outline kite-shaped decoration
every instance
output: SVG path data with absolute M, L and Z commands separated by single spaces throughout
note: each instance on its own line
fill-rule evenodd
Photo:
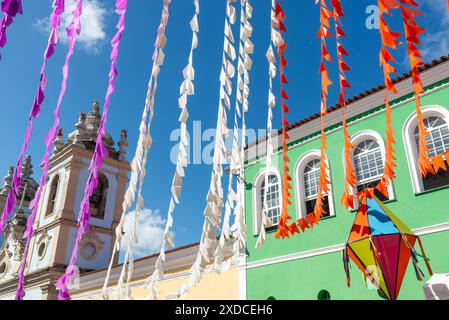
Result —
M 410 258 L 414 266 L 418 280 L 422 281 L 423 273 L 418 266 L 418 255 L 425 260 L 430 276 L 432 271 L 423 250 L 423 246 L 419 237 L 397 217 L 376 197 L 366 193 L 361 197 L 361 204 L 352 227 L 348 241 L 343 252 L 343 258 L 348 287 L 350 286 L 349 267 L 349 260 L 353 261 L 364 274 L 365 278 L 372 282 L 386 300 L 397 300 Z M 418 254 L 414 248 L 418 243 L 422 254 Z

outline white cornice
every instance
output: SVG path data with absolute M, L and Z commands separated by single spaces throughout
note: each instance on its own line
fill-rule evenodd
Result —
M 315 249 L 307 251 L 294 253 L 289 255 L 279 256 L 262 260 L 249 263 L 248 262 L 245 269 L 251 269 L 274 264 L 297 260 L 326 254 L 331 253 L 339 252 L 343 249 L 345 244 L 344 243 Z M 449 230 L 449 222 L 444 223 L 415 229 L 413 231 L 419 236 L 440 232 Z

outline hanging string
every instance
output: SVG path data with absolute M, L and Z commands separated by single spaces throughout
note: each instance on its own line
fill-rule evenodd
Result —
M 225 204 L 225 210 L 219 243 L 215 255 L 215 261 L 214 265 L 217 272 L 223 272 L 230 266 L 231 262 L 235 262 L 238 256 L 240 252 L 240 248 L 245 245 L 246 226 L 244 220 L 244 204 L 242 200 L 242 192 L 244 192 L 242 185 L 244 179 L 243 175 L 244 153 L 242 155 L 242 146 L 243 148 L 243 153 L 246 139 L 246 114 L 249 109 L 249 96 L 250 92 L 249 85 L 250 80 L 249 73 L 252 67 L 252 61 L 250 57 L 254 50 L 254 46 L 251 39 L 253 28 L 249 21 L 252 17 L 252 7 L 248 0 L 241 0 L 240 21 L 239 54 L 237 72 L 236 96 L 234 115 L 233 140 L 231 154 L 230 168 L 228 178 L 228 189 Z M 237 238 L 234 244 L 235 261 L 228 259 L 226 262 L 224 254 L 226 243 L 231 237 L 231 227 L 230 225 L 231 213 L 234 214 L 235 222 L 234 226 Z M 234 190 L 234 175 L 237 175 L 237 191 Z M 239 120 L 242 124 L 242 128 L 239 131 Z M 239 132 L 241 142 L 239 145 Z
M 241 255 L 246 253 L 246 242 L 247 226 L 245 220 L 245 167 L 245 150 L 247 145 L 246 134 L 247 130 L 246 123 L 246 115 L 249 111 L 249 99 L 250 91 L 249 87 L 250 81 L 250 73 L 253 63 L 250 55 L 254 54 L 254 45 L 251 40 L 253 29 L 253 27 L 249 21 L 252 17 L 252 13 L 253 9 L 249 0 L 247 0 L 245 8 L 246 19 L 244 19 L 244 31 L 241 37 L 244 41 L 244 57 L 243 62 L 244 68 L 243 91 L 243 101 L 242 126 L 240 140 L 241 140 L 240 151 L 240 161 L 237 173 L 237 195 L 236 204 L 234 210 L 234 222 L 233 227 L 236 232 L 236 238 L 233 249 L 235 263 L 239 263 L 239 259 Z
M 326 44 L 326 37 L 331 37 L 330 26 L 329 20 L 333 15 L 326 5 L 326 0 L 321 0 L 320 5 L 320 28 L 317 36 L 321 39 L 321 61 L 320 65 L 321 83 L 321 110 L 320 114 L 321 130 L 321 141 L 320 164 L 320 175 L 316 202 L 313 214 L 314 218 L 310 213 L 309 215 L 312 220 L 308 219 L 311 225 L 318 223 L 325 212 L 324 205 L 325 194 L 329 192 L 330 179 L 328 175 L 328 168 L 326 156 L 327 144 L 326 140 L 324 119 L 328 112 L 327 105 L 328 88 L 333 82 L 329 79 L 328 72 L 325 61 L 332 62 L 332 60 L 328 52 Z
M 427 31 L 420 27 L 416 21 L 416 17 L 422 15 L 421 11 L 416 9 L 420 6 L 413 0 L 401 0 L 400 7 L 402 15 L 407 46 L 407 53 L 410 62 L 414 92 L 419 135 L 418 143 L 419 151 L 418 161 L 420 173 L 425 178 L 429 173 L 436 174 L 428 155 L 427 137 L 428 135 L 424 122 L 424 118 L 422 113 L 420 96 L 425 93 L 424 88 L 419 69 L 420 66 L 424 65 L 423 57 L 417 46 L 421 43 L 419 36 Z M 402 5 L 404 4 L 409 6 Z
M 148 156 L 153 140 L 151 134 L 151 125 L 154 114 L 154 101 L 157 90 L 158 78 L 160 69 L 164 62 L 165 55 L 163 50 L 167 40 L 165 35 L 165 31 L 168 23 L 169 13 L 169 5 L 172 0 L 164 0 L 161 21 L 158 30 L 158 34 L 155 45 L 155 52 L 153 56 L 153 68 L 152 77 L 150 80 L 149 90 L 147 93 L 146 108 L 149 106 L 150 116 L 144 139 L 143 152 L 140 164 L 140 174 L 137 192 L 137 198 L 136 207 L 131 218 L 131 229 L 129 233 L 129 239 L 122 270 L 116 289 L 116 297 L 119 298 L 131 299 L 131 294 L 129 285 L 134 269 L 134 250 L 138 242 L 136 230 L 137 226 L 137 220 L 144 206 L 144 199 L 142 194 L 143 186 L 146 175 L 146 167 Z M 120 250 L 120 242 L 117 245 L 117 251 Z M 136 161 L 140 161 L 137 157 L 136 152 Z M 123 216 L 123 224 L 125 220 L 125 216 Z M 134 199 L 131 200 L 130 207 Z M 112 260 L 110 266 L 112 268 Z M 122 224 L 121 229 L 124 229 Z M 135 184 L 133 187 L 135 191 Z M 134 192 L 133 197 L 136 196 Z M 125 215 L 126 211 L 122 213 Z
M 111 96 L 115 90 L 115 80 L 118 74 L 116 67 L 121 37 L 125 28 L 125 17 L 127 6 L 127 0 L 116 0 L 115 5 L 116 9 L 115 12 L 120 16 L 116 27 L 117 31 L 111 42 L 112 49 L 110 54 L 111 64 L 109 75 L 109 80 L 107 92 L 105 98 L 104 108 L 97 135 L 95 150 L 89 168 L 89 175 L 84 192 L 84 196 L 81 202 L 80 209 L 78 216 L 78 230 L 69 264 L 64 275 L 58 279 L 56 286 L 59 289 L 58 300 L 70 300 L 70 296 L 68 287 L 68 283 L 75 273 L 75 265 L 78 254 L 80 242 L 84 234 L 89 231 L 90 207 L 89 201 L 98 183 L 98 175 L 104 159 L 108 156 L 108 151 L 103 144 L 103 137 L 105 133 L 105 128 L 107 120 L 110 101 Z
M 190 26 L 192 33 L 192 41 L 187 65 L 183 71 L 184 80 L 180 87 L 180 96 L 178 106 L 182 110 L 179 118 L 181 137 L 180 137 L 176 168 L 173 178 L 171 189 L 171 194 L 169 207 L 167 215 L 167 220 L 163 236 L 163 241 L 161 249 L 155 265 L 155 270 L 149 280 L 148 287 L 150 288 L 151 298 L 157 298 L 157 292 L 154 287 L 157 282 L 163 275 L 163 270 L 162 266 L 165 261 L 165 245 L 174 246 L 171 229 L 173 225 L 173 214 L 176 206 L 180 203 L 179 199 L 182 189 L 182 184 L 185 173 L 184 171 L 187 166 L 187 150 L 188 145 L 187 130 L 187 122 L 189 115 L 187 107 L 188 97 L 195 94 L 194 86 L 193 82 L 195 77 L 195 73 L 193 65 L 193 54 L 198 45 L 198 39 L 197 35 L 199 31 L 198 18 L 200 10 L 198 0 L 194 0 L 195 12 L 190 22 Z M 131 278 L 131 274 L 129 271 L 127 282 L 127 287 Z
M 381 40 L 380 64 L 383 68 L 385 89 L 384 96 L 384 101 L 386 108 L 386 148 L 384 169 L 384 173 L 379 184 L 378 183 L 377 189 L 389 199 L 388 187 L 391 185 L 395 178 L 396 157 L 394 155 L 395 151 L 394 146 L 396 143 L 392 126 L 392 109 L 389 102 L 389 93 L 396 94 L 397 90 L 391 78 L 391 74 L 397 72 L 391 63 L 396 61 L 388 49 L 396 50 L 398 44 L 399 44 L 398 38 L 401 34 L 391 31 L 383 16 L 385 14 L 391 14 L 391 10 L 398 8 L 400 6 L 396 1 L 378 0 L 379 10 L 379 21 Z
M 213 168 L 211 177 L 210 186 L 207 196 L 207 204 L 204 211 L 205 219 L 197 256 L 196 260 L 190 270 L 191 274 L 187 282 L 178 288 L 178 295 L 183 296 L 189 292 L 201 279 L 207 266 L 213 261 L 213 256 L 216 250 L 217 244 L 216 231 L 220 229 L 222 221 L 221 215 L 224 203 L 222 182 L 223 170 L 223 165 L 226 161 L 227 150 L 224 142 L 229 133 L 225 107 L 231 109 L 230 98 L 232 94 L 232 80 L 235 75 L 235 68 L 233 63 L 237 58 L 234 45 L 234 36 L 232 30 L 232 26 L 236 21 L 236 10 L 233 5 L 237 0 L 227 0 L 226 10 L 223 57 L 220 78 L 220 93 L 213 161 Z
M 285 114 L 289 113 L 289 109 L 286 103 L 288 96 L 286 92 L 286 85 L 288 85 L 288 81 L 285 74 L 285 68 L 288 64 L 286 59 L 284 53 L 288 46 L 283 37 L 282 41 L 277 48 L 279 59 L 280 87 L 280 96 L 282 119 L 282 154 L 283 166 L 282 189 L 282 210 L 277 231 L 276 231 L 275 236 L 277 239 L 281 238 L 283 239 L 290 236 L 290 232 L 293 236 L 298 230 L 295 223 L 289 225 L 289 221 L 291 217 L 288 212 L 291 203 L 292 178 L 290 174 L 287 142 L 289 138 L 287 130 L 288 130 L 289 124 Z M 284 22 L 286 18 L 285 14 L 278 0 L 276 2 L 275 11 L 275 15 L 278 21 L 277 27 L 280 35 L 287 32 Z
M 0 49 L 4 48 L 7 42 L 7 37 L 6 33 L 7 29 L 13 22 L 17 14 L 23 15 L 22 0 L 3 0 L 1 4 L 1 10 L 4 14 L 4 17 L 0 21 Z M 2 56 L 0 51 L 0 61 Z
M 28 217 L 26 229 L 24 233 L 24 238 L 26 242 L 19 271 L 19 280 L 16 295 L 16 300 L 22 300 L 24 293 L 24 272 L 27 260 L 28 253 L 30 245 L 34 232 L 34 224 L 37 214 L 38 207 L 40 202 L 43 190 L 46 184 L 50 167 L 50 156 L 52 151 L 53 143 L 57 136 L 60 119 L 60 112 L 63 99 L 65 95 L 69 73 L 69 66 L 70 60 L 74 52 L 75 42 L 81 31 L 81 25 L 80 21 L 82 13 L 82 0 L 75 0 L 75 8 L 72 14 L 72 20 L 67 29 L 68 43 L 68 51 L 66 55 L 65 63 L 62 69 L 63 77 L 58 100 L 54 113 L 54 119 L 53 124 L 50 130 L 46 135 L 45 139 L 46 149 L 41 164 L 42 170 L 42 174 L 38 190 L 37 190 L 34 198 L 30 205 L 32 212 L 30 216 Z
M 277 48 L 282 40 L 282 36 L 277 29 L 278 23 L 275 13 L 275 0 L 272 0 L 270 22 L 270 43 L 266 55 L 267 60 L 269 64 L 269 79 L 268 102 L 267 132 L 266 143 L 266 160 L 265 167 L 266 171 L 264 183 L 265 186 L 261 214 L 261 224 L 257 241 L 255 247 L 257 249 L 263 246 L 266 239 L 266 228 L 272 225 L 272 222 L 269 220 L 267 215 L 268 209 L 267 202 L 269 177 L 268 173 L 272 166 L 272 159 L 274 151 L 272 135 L 273 127 L 272 123 L 273 119 L 273 113 L 272 109 L 276 107 L 276 97 L 273 91 L 273 81 L 277 75 L 276 60 L 275 52 L 273 48 Z
M 8 194 L 0 221 L 0 231 L 2 233 L 6 222 L 13 210 L 16 203 L 16 198 L 20 191 L 19 189 L 21 185 L 21 174 L 23 158 L 26 152 L 32 133 L 34 119 L 38 117 L 40 113 L 41 105 L 45 99 L 44 92 L 47 84 L 47 80 L 45 72 L 48 60 L 52 57 L 55 52 L 55 48 L 59 41 L 58 29 L 60 25 L 60 19 L 65 9 L 64 0 L 55 0 L 53 4 L 53 11 L 50 18 L 50 22 L 51 30 L 44 56 L 43 63 L 41 68 L 38 86 L 37 90 L 30 113 L 24 139 L 14 173 L 11 187 Z
M 151 76 L 148 85 L 145 104 L 139 129 L 139 136 L 134 157 L 131 163 L 131 172 L 130 181 L 122 205 L 122 215 L 119 223 L 116 229 L 116 238 L 110 262 L 102 291 L 102 295 L 103 299 L 110 299 L 106 293 L 111 271 L 115 260 L 115 256 L 120 250 L 123 237 L 123 229 L 126 219 L 126 213 L 130 211 L 136 197 L 137 185 L 139 179 L 139 196 L 132 222 L 128 247 L 134 248 L 137 238 L 135 229 L 136 227 L 137 212 L 140 212 L 144 205 L 141 193 L 141 189 L 146 173 L 146 166 L 147 156 L 152 144 L 151 130 L 151 125 L 154 114 L 155 97 L 157 89 L 157 81 L 159 73 L 165 57 L 163 50 L 167 40 L 165 34 L 165 30 L 168 22 L 169 14 L 169 5 L 172 0 L 163 0 L 163 6 L 160 24 L 157 30 L 157 35 L 154 46 L 154 52 L 152 58 L 153 64 Z M 116 290 L 117 294 L 124 296 L 129 296 L 123 287 L 125 274 L 125 269 L 123 269 Z M 125 257 L 128 262 L 129 259 L 129 255 Z M 132 268 L 132 262 L 130 264 Z
M 344 142 L 344 156 L 345 178 L 345 186 L 341 202 L 345 207 L 354 209 L 354 197 L 353 193 L 357 183 L 357 179 L 351 157 L 352 151 L 354 147 L 351 142 L 350 135 L 348 131 L 346 115 L 347 110 L 346 97 L 346 89 L 351 87 L 346 77 L 346 72 L 351 70 L 349 66 L 345 63 L 343 56 L 347 56 L 348 54 L 342 44 L 342 37 L 346 37 L 343 27 L 342 18 L 345 18 L 344 12 L 340 0 L 331 0 L 333 11 L 336 39 L 338 63 L 339 75 L 339 84 L 340 90 L 339 95 L 338 104 L 343 107 L 342 112 L 342 118 Z

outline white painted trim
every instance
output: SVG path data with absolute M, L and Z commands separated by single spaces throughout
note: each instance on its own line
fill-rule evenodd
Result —
M 240 259 L 238 267 L 238 271 L 239 291 L 239 300 L 243 301 L 247 300 L 247 286 L 246 271 L 247 267 L 246 256 L 242 256 Z
M 283 204 L 282 197 L 282 181 L 280 173 L 277 168 L 271 167 L 273 168 L 267 169 L 265 168 L 260 170 L 256 176 L 253 182 L 253 201 L 252 199 L 253 207 L 253 215 L 252 213 L 253 221 L 253 235 L 258 235 L 260 230 L 262 221 L 261 220 L 261 215 L 262 205 L 261 200 L 259 195 L 261 183 L 265 180 L 265 176 L 273 174 L 278 177 L 279 185 L 279 194 L 280 208 L 282 209 Z
M 296 200 L 296 215 L 297 219 L 305 218 L 308 213 L 306 211 L 305 196 L 305 189 L 304 174 L 305 166 L 311 161 L 315 159 L 320 160 L 321 154 L 321 150 L 312 150 L 301 156 L 297 163 L 295 167 L 295 180 L 296 184 L 295 188 Z M 332 179 L 331 168 L 329 162 L 326 157 L 326 163 L 328 168 L 327 172 L 331 182 L 329 185 L 330 191 L 328 192 L 329 206 L 330 216 L 335 216 L 335 207 L 333 193 Z
M 287 255 L 275 257 L 253 262 L 247 264 L 247 269 L 251 269 L 274 264 L 292 261 L 307 258 L 326 254 L 333 253 L 341 251 L 344 247 L 345 243 L 314 249 L 307 251 L 299 252 Z M 449 230 L 449 222 L 418 228 L 412 230 L 419 236 L 441 232 Z
M 416 112 L 413 112 L 407 119 L 404 124 L 403 131 L 403 139 L 406 152 L 407 160 L 414 193 L 417 194 L 424 192 L 424 187 L 418 164 L 418 148 L 415 141 L 414 134 L 417 124 L 417 117 Z M 449 111 L 443 107 L 438 105 L 429 105 L 422 108 L 423 117 L 426 118 L 430 116 L 438 116 L 443 117 L 449 126 Z

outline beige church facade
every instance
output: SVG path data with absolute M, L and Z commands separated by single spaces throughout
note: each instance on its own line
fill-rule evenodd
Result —
M 48 179 L 39 206 L 25 272 L 25 300 L 57 300 L 56 281 L 64 273 L 69 261 L 77 231 L 77 215 L 88 177 L 90 160 L 93 154 L 97 132 L 101 117 L 99 104 L 95 101 L 90 112 L 81 114 L 73 132 L 69 134 L 65 143 L 61 129 L 55 142 Z M 77 260 L 78 274 L 73 283 L 71 293 L 74 299 L 102 299 L 101 293 L 115 238 L 115 231 L 122 213 L 122 203 L 126 189 L 130 165 L 126 157 L 127 133 L 123 130 L 116 147 L 110 134 L 106 134 L 102 141 L 109 151 L 109 157 L 105 159 L 101 172 L 98 186 L 90 200 L 90 231 L 82 239 Z M 29 211 L 28 207 L 38 187 L 38 183 L 34 180 L 31 156 L 26 156 L 22 172 L 22 185 L 14 213 L 7 225 L 2 246 L 0 250 L 0 300 L 14 300 L 18 282 L 18 272 L 24 249 L 25 242 L 23 236 Z M 164 267 L 166 275 L 156 286 L 159 299 L 177 299 L 177 287 L 187 281 L 190 268 L 196 257 L 198 245 L 190 245 L 167 252 L 167 260 Z M 239 274 L 244 276 L 245 272 L 235 268 L 231 269 L 221 275 L 214 272 L 206 272 L 202 282 L 187 295 L 184 299 L 238 299 L 243 297 L 244 288 L 239 288 L 238 282 Z M 145 279 L 150 276 L 157 257 L 151 256 L 136 261 L 134 276 L 130 285 L 133 299 L 145 299 L 148 295 L 145 286 Z M 2 210 L 11 185 L 14 168 L 11 167 L 0 190 L 0 210 Z M 112 297 L 122 266 L 115 261 L 115 265 L 112 270 L 108 294 Z

